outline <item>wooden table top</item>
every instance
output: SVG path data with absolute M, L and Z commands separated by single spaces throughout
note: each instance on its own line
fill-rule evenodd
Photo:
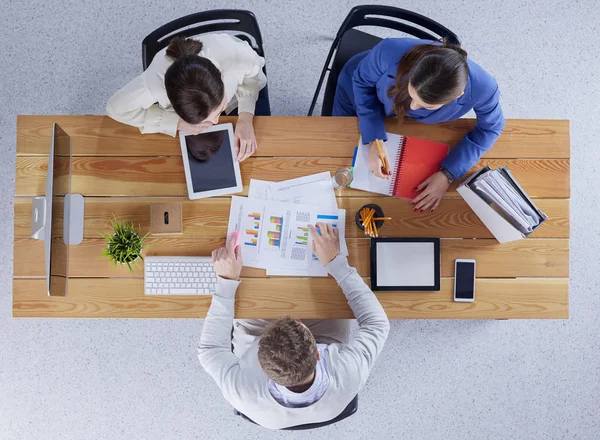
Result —
M 109 232 L 112 215 L 140 224 L 143 232 L 149 230 L 149 204 L 166 200 L 183 202 L 184 235 L 148 237 L 146 255 L 206 255 L 225 242 L 230 201 L 227 196 L 195 201 L 188 200 L 179 141 L 163 134 L 143 135 L 137 129 L 116 122 L 105 116 L 17 116 L 16 195 L 14 209 L 14 250 L 13 317 L 124 317 L 191 318 L 204 317 L 210 304 L 211 296 L 144 296 L 142 267 L 130 274 L 126 269 L 116 269 L 100 256 L 105 245 L 99 232 Z M 382 206 L 387 216 L 393 217 L 381 231 L 384 236 L 432 236 L 441 238 L 441 290 L 437 292 L 383 292 L 377 294 L 390 319 L 463 319 L 568 318 L 570 155 L 569 121 L 545 120 L 507 120 L 505 131 L 477 165 L 506 166 L 549 219 L 528 239 L 500 245 L 452 187 L 435 213 L 414 213 L 408 202 L 345 188 L 338 196 L 339 207 L 347 209 L 347 240 L 350 264 L 369 282 L 369 241 L 353 223 L 354 213 L 365 203 L 373 202 Z M 356 118 L 312 117 L 255 117 L 255 130 L 259 147 L 256 154 L 241 164 L 245 196 L 251 178 L 278 181 L 349 166 L 358 135 Z M 30 239 L 32 196 L 44 195 L 48 155 L 54 121 L 71 137 L 73 151 L 72 192 L 85 195 L 84 243 L 70 248 L 69 291 L 66 297 L 46 296 L 43 241 Z M 266 277 L 264 270 L 243 268 L 243 280 L 236 296 L 236 318 L 275 318 L 285 314 L 300 318 L 353 318 L 352 313 L 334 278 L 310 278 Z M 475 120 L 463 119 L 450 123 L 427 125 L 409 121 L 399 125 L 395 120 L 387 121 L 387 131 L 455 145 L 474 126 Z M 453 302 L 453 275 L 455 258 L 477 259 L 476 301 L 470 304 Z M 235 118 L 225 117 L 220 122 L 235 122 Z

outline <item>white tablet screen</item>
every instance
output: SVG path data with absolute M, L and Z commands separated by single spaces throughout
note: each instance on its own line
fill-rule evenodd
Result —
M 185 139 L 189 161 L 190 173 L 194 192 L 202 192 L 234 187 L 236 186 L 236 179 L 234 165 L 235 158 L 232 157 L 232 150 L 230 144 L 229 133 L 227 129 L 194 135 L 186 135 Z
M 434 243 L 430 242 L 379 242 L 376 244 L 377 260 L 377 285 L 381 287 L 391 286 L 392 287 L 403 287 L 416 286 L 430 287 L 435 285 L 435 250 Z

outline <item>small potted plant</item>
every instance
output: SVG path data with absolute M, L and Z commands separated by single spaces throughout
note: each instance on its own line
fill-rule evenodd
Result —
M 120 265 L 121 266 L 126 265 L 131 273 L 133 271 L 132 264 L 138 266 L 137 259 L 143 260 L 142 253 L 144 242 L 148 234 L 140 236 L 139 224 L 137 232 L 133 223 L 130 223 L 120 220 L 113 216 L 111 223 L 114 231 L 112 234 L 101 234 L 103 238 L 107 241 L 107 246 L 102 255 L 106 257 L 113 262 L 114 266 Z

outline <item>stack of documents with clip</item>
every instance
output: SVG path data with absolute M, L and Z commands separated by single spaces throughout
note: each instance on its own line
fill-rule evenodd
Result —
M 228 237 L 233 232 L 239 232 L 244 266 L 266 269 L 267 275 L 294 276 L 327 276 L 327 272 L 312 252 L 312 240 L 308 226 L 321 222 L 331 224 L 339 230 L 341 254 L 349 255 L 345 240 L 345 210 L 338 208 L 329 171 L 280 182 L 270 182 L 251 179 L 248 197 L 232 197 L 228 231 Z
M 464 199 L 500 243 L 508 242 L 528 237 L 534 231 L 547 219 L 546 215 L 536 207 L 511 174 L 507 167 L 492 170 L 487 166 L 462 183 L 457 190 Z

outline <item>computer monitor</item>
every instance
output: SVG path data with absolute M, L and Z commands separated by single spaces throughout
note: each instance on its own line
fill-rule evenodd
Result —
M 84 204 L 82 195 L 70 193 L 72 161 L 71 139 L 58 125 L 54 123 L 49 155 L 45 197 L 34 197 L 32 207 L 32 238 L 44 240 L 47 291 L 49 295 L 66 296 L 68 287 L 69 246 L 81 243 L 83 236 L 83 210 Z

